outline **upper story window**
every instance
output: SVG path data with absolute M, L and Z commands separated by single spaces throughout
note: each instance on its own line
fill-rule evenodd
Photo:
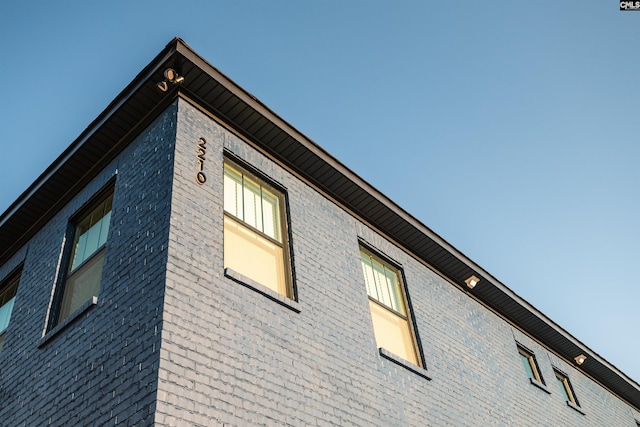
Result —
M 113 196 L 113 191 L 101 198 L 82 214 L 78 218 L 72 225 L 72 230 L 69 238 L 74 239 L 68 259 L 68 266 L 66 272 L 66 278 L 59 297 L 59 305 L 55 324 L 59 323 L 65 319 L 93 297 L 98 296 L 102 274 L 103 263 L 111 216 Z
M 251 174 L 227 160 L 224 165 L 224 267 L 229 268 L 285 296 L 292 298 L 292 292 L 284 201 L 284 194 L 261 179 Z
M 528 350 L 518 345 L 518 350 L 523 367 L 529 379 L 538 382 L 536 383 L 545 384 L 541 374 L 534 354 Z
M 0 350 L 2 349 L 7 329 L 9 324 L 17 290 L 21 275 L 19 271 L 11 275 L 2 283 L 0 283 Z
M 412 323 L 411 314 L 405 300 L 400 270 L 379 258 L 365 249 L 361 247 L 361 263 L 368 295 L 374 330 L 377 345 L 402 358 L 420 367 L 420 358 Z
M 566 401 L 575 405 L 579 407 L 579 405 L 574 393 L 573 388 L 569 380 L 568 376 L 559 371 L 554 369 L 556 380 L 562 395 L 565 400 Z

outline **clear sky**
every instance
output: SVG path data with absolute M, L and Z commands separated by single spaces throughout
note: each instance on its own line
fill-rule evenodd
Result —
M 639 132 L 640 112 L 640 12 L 620 12 L 616 1 L 591 0 L 483 1 L 192 1 L 31 1 L 3 0 L 0 5 L 0 38 L 3 44 L 0 60 L 0 212 L 4 211 L 174 36 L 180 36 L 207 60 L 561 326 L 635 380 L 640 382 L 640 226 Z

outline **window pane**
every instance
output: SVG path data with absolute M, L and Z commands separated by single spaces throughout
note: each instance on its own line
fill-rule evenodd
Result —
M 69 270 L 72 271 L 95 253 L 106 241 L 108 235 L 112 206 L 112 196 L 110 196 L 97 207 L 88 215 L 78 222 L 76 229 L 76 243 L 73 250 L 72 259 Z
M 4 332 L 4 330 L 8 327 L 13 307 L 15 299 L 15 296 L 0 307 L 0 333 Z
M 361 252 L 361 258 L 368 295 L 377 301 L 403 315 L 407 315 L 401 294 L 400 284 L 397 271 L 387 267 L 366 253 Z
M 101 226 L 101 221 L 95 224 L 84 234 L 86 237 L 83 260 L 87 258 L 97 250 L 99 246 Z
M 86 245 L 87 239 L 87 234 L 83 234 L 77 237 L 77 242 L 73 251 L 73 257 L 72 262 L 70 267 L 70 271 L 72 271 L 80 264 L 85 260 Z
M 280 223 L 280 196 L 268 190 L 259 182 L 225 164 L 224 169 L 224 210 L 252 227 L 279 242 L 283 243 L 282 229 Z
M 375 302 L 370 300 L 369 302 L 374 328 L 374 332 L 377 345 L 414 364 L 418 365 L 418 362 L 408 321 L 381 306 Z
M 388 288 L 387 284 L 383 265 L 379 263 L 372 259 L 372 265 L 376 290 L 376 292 L 379 298 L 378 301 L 387 306 L 391 307 Z
M 520 353 L 520 357 L 524 368 L 526 373 L 529 378 L 536 380 L 536 376 L 534 374 L 533 369 L 531 365 L 530 356 L 522 353 Z
M 556 372 L 556 379 L 562 395 L 565 400 L 570 402 L 575 403 L 574 399 L 573 399 L 569 388 L 568 379 L 559 373 Z
M 224 170 L 224 210 L 241 219 L 243 218 L 242 209 L 242 177 L 239 173 L 225 165 Z
M 371 258 L 367 255 L 361 252 L 361 262 L 365 279 L 366 286 L 368 295 L 372 298 L 379 301 L 379 298 L 376 286 L 375 285 L 375 280 L 374 276 L 373 267 L 371 263 Z
M 101 222 L 101 226 L 100 233 L 98 241 L 98 247 L 100 247 L 106 243 L 107 239 L 110 222 L 111 215 L 111 211 L 110 211 L 102 218 Z
M 262 220 L 262 208 L 260 191 L 260 187 L 251 181 L 244 177 L 244 187 L 243 191 L 244 203 L 244 214 L 243 221 L 258 230 L 263 231 Z
M 225 215 L 224 222 L 224 268 L 230 268 L 247 277 L 283 295 L 288 295 L 285 277 L 284 258 L 283 248 Z
M 17 287 L 20 279 L 20 274 L 12 278 L 7 282 L 7 286 L 0 290 L 0 306 L 6 303 L 16 295 L 17 291 Z
M 71 314 L 91 298 L 98 295 L 104 258 L 104 251 L 101 251 L 88 262 L 79 269 L 71 274 L 67 279 L 64 290 L 64 294 L 60 310 L 59 322 L 63 320 Z
M 9 324 L 17 290 L 17 287 L 20 279 L 20 275 L 14 276 L 0 289 L 0 335 L 5 331 Z
M 389 290 L 390 306 L 392 308 L 401 314 L 405 315 L 404 305 L 401 298 L 400 291 L 400 286 L 398 278 L 398 273 L 389 269 L 385 267 L 385 276 L 387 288 Z
M 279 223 L 280 225 L 279 210 L 279 198 L 267 190 L 263 186 L 262 191 L 263 232 L 268 236 L 282 243 L 282 238 Z

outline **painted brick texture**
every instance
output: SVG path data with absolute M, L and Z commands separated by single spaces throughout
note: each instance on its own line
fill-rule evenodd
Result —
M 63 208 L 21 249 L 0 270 L 0 280 L 16 266 L 23 262 L 23 272 L 4 346 L 0 354 L 0 426 L 152 425 L 154 418 L 168 237 L 176 110 L 175 104 L 162 114 Z M 98 302 L 53 337 L 42 338 L 69 218 L 115 176 L 115 186 L 111 223 Z
M 163 335 L 160 359 L 156 424 L 161 425 L 236 426 L 329 426 L 635 426 L 633 409 L 515 328 L 263 154 L 185 101 L 179 102 Z M 287 190 L 298 313 L 224 276 L 223 266 L 222 166 L 225 151 L 250 165 Z M 359 238 L 403 267 L 430 381 L 378 355 L 359 258 Z M 550 394 L 530 384 L 519 359 L 516 341 L 534 351 Z M 555 383 L 553 365 L 569 375 L 584 414 L 566 406 Z M 208 180 L 201 186 L 195 183 L 197 139 L 208 141 L 204 170 Z
M 0 426 L 67 425 L 252 426 L 635 426 L 640 413 L 475 300 L 372 228 L 347 212 L 304 181 L 186 101 L 178 100 L 164 112 L 0 268 L 0 281 L 22 263 L 23 273 L 4 347 L 0 354 Z M 297 299 L 277 301 L 239 283 L 233 274 L 223 270 L 223 160 L 226 155 L 240 159 L 286 190 Z M 98 304 L 87 309 L 58 334 L 43 336 L 50 304 L 69 218 L 115 176 L 113 211 Z M 380 355 L 376 345 L 359 254 L 360 241 L 402 266 L 430 381 Z M 529 383 L 517 352 L 516 341 L 535 353 L 548 393 Z M 555 384 L 554 367 L 568 374 L 584 414 L 567 406 Z M 203 186 L 196 183 L 198 139 L 207 140 L 202 170 L 207 179 Z

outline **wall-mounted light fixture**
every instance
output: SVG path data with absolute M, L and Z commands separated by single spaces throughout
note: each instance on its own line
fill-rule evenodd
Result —
M 184 81 L 184 77 L 183 76 L 179 76 L 177 72 L 171 68 L 169 68 L 165 70 L 164 75 L 166 79 L 170 82 L 174 84 L 178 84 Z
M 465 281 L 466 284 L 469 289 L 473 289 L 481 279 L 478 278 L 474 275 L 473 275 L 468 278 Z
M 577 356 L 574 359 L 577 364 L 578 365 L 582 365 L 588 357 L 583 354 L 581 354 Z
M 180 76 L 175 70 L 171 68 L 167 68 L 164 73 L 165 80 L 160 82 L 155 85 L 160 91 L 165 92 L 167 91 L 169 87 L 168 83 L 176 85 L 182 83 L 184 80 L 184 76 Z

